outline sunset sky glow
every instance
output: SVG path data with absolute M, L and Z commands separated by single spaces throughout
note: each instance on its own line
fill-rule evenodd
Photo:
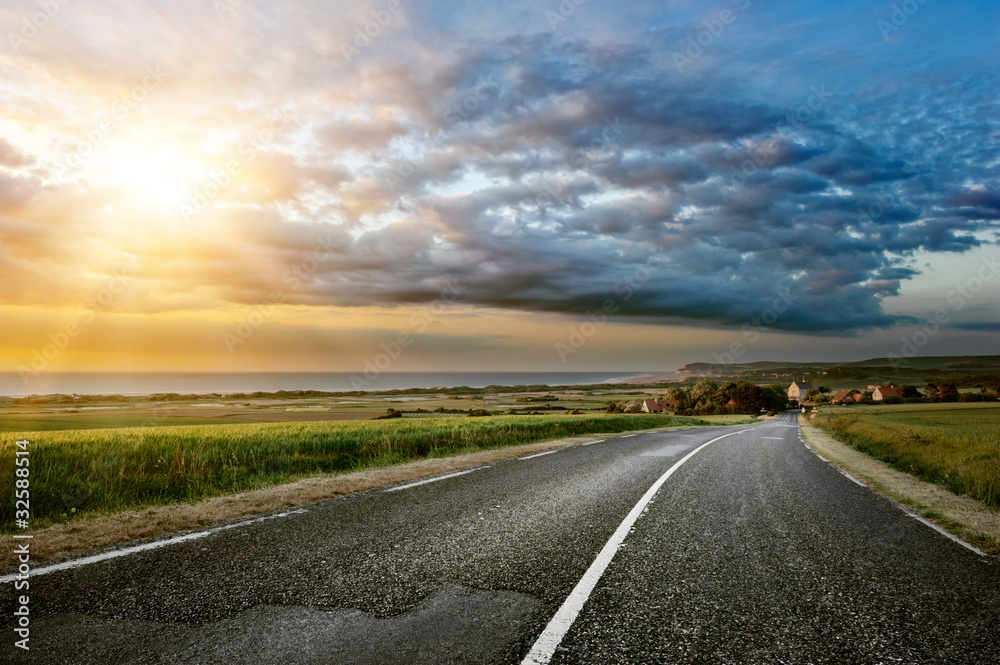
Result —
M 994 354 L 1000 329 L 1000 4 L 989 2 L 601 2 L 425 2 L 405 0 L 354 2 L 210 0 L 0 2 L 0 302 L 2 371 L 39 370 L 355 371 L 403 332 L 410 342 L 391 370 L 671 370 L 687 362 L 719 360 L 735 349 L 739 360 L 849 360 L 898 354 L 909 341 L 920 355 Z

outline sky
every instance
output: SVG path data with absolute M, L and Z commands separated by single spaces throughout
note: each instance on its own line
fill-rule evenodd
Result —
M 26 382 L 56 370 L 357 371 L 376 361 L 384 371 L 668 371 L 690 362 L 853 360 L 885 356 L 996 354 L 1000 326 L 1000 46 L 1000 5 L 992 2 L 787 2 L 420 1 L 92 0 L 0 1 L 0 371 L 19 371 Z

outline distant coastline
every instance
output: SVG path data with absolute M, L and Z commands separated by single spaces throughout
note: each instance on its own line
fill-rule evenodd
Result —
M 357 378 L 363 374 L 342 372 L 316 373 L 212 373 L 46 372 L 31 378 L 26 384 L 17 372 L 0 372 L 0 396 L 11 397 L 54 394 L 123 395 L 144 395 L 158 393 L 206 394 L 213 393 L 266 392 L 304 390 L 338 391 L 367 390 L 371 391 L 442 387 L 449 388 L 464 386 L 479 388 L 491 385 L 558 385 L 611 384 L 683 380 L 672 373 L 602 372 L 411 372 L 383 373 L 372 379 L 367 387 L 357 388 Z
M 633 383 L 644 383 L 653 384 L 665 382 L 673 383 L 678 382 L 682 382 L 686 379 L 691 377 L 691 374 L 686 374 L 675 372 L 665 372 L 638 374 L 633 374 L 616 379 L 613 379 L 605 382 L 610 384 Z

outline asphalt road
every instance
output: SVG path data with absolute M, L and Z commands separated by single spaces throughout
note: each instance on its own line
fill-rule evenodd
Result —
M 6 582 L 0 662 L 59 664 L 176 663 L 237 664 L 464 663 L 520 663 L 579 589 L 583 578 L 602 554 L 613 554 L 550 652 L 555 663 L 1000 663 L 1000 565 L 945 538 L 864 487 L 856 485 L 802 446 L 792 414 L 752 427 L 690 429 L 625 436 L 497 463 L 460 475 L 391 491 L 374 491 L 311 505 L 304 511 L 216 532 L 203 538 L 30 578 L 30 652 L 14 648 L 13 588 Z M 607 543 L 651 487 L 680 460 L 705 443 L 724 435 L 683 462 L 663 483 L 615 549 Z

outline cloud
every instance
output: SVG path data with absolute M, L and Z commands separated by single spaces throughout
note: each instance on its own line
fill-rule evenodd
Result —
M 961 322 L 955 323 L 950 326 L 961 330 L 981 332 L 1000 332 L 1000 322 Z
M 0 138 L 0 165 L 15 168 L 31 165 L 35 162 L 34 158 L 23 153 L 13 146 L 5 138 Z
M 63 146 L 91 127 L 93 117 L 150 62 L 166 62 L 172 75 L 109 141 L 158 132 L 173 137 L 218 169 L 277 108 L 288 109 L 295 121 L 257 151 L 194 224 L 123 204 L 112 186 L 94 179 L 87 166 L 57 184 L 0 174 L 1 223 L 27 246 L 45 241 L 24 225 L 45 210 L 54 212 L 49 230 L 88 248 L 79 258 L 47 271 L 45 261 L 23 249 L 21 267 L 52 294 L 89 270 L 126 261 L 135 269 L 134 297 L 121 305 L 146 312 L 252 304 L 282 288 L 290 304 L 314 307 L 419 304 L 433 300 L 449 277 L 462 283 L 461 301 L 485 307 L 582 315 L 612 300 L 624 319 L 738 326 L 767 310 L 781 293 L 792 303 L 773 326 L 778 330 L 841 334 L 894 325 L 903 320 L 883 310 L 882 299 L 905 294 L 905 283 L 919 272 L 910 259 L 915 252 L 964 252 L 980 245 L 1000 214 L 991 137 L 996 131 L 995 75 L 977 69 L 961 75 L 922 73 L 847 94 L 849 75 L 819 87 L 813 72 L 790 56 L 789 81 L 780 94 L 742 74 L 755 66 L 764 78 L 778 64 L 730 60 L 752 18 L 733 26 L 692 77 L 678 72 L 660 43 L 607 30 L 599 40 L 582 30 L 566 37 L 496 25 L 443 41 L 425 17 L 403 15 L 349 63 L 338 46 L 377 4 L 355 4 L 348 19 L 335 22 L 336 8 L 304 1 L 276 11 L 248 1 L 220 22 L 190 2 L 154 18 L 132 6 L 156 38 L 145 45 L 139 37 L 101 42 L 102 28 L 80 22 L 62 50 L 32 45 L 54 91 L 62 74 L 76 81 L 57 108 Z M 0 143 L 0 164 L 32 165 L 6 141 Z M 808 44 L 798 44 L 809 64 L 823 61 Z M 302 269 L 319 247 L 326 248 L 314 267 Z M 599 16 L 611 8 L 596 2 L 585 7 Z M 201 16 L 186 35 L 180 27 L 193 16 Z M 688 33 L 664 26 L 662 33 L 681 38 Z M 294 289 L 285 276 L 302 271 Z

